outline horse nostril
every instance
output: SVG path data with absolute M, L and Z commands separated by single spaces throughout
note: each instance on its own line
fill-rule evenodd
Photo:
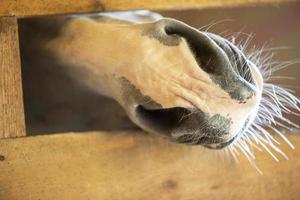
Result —
M 225 69 L 229 67 L 230 61 L 226 54 L 218 44 L 205 33 L 198 30 L 188 25 L 176 20 L 170 19 L 164 19 L 159 21 L 157 27 L 164 32 L 166 36 L 170 37 L 171 36 L 176 37 L 181 39 L 185 39 L 199 66 L 201 68 L 206 72 L 210 74 L 221 75 Z

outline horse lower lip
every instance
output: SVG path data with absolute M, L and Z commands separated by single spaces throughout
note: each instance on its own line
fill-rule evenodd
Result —
M 181 136 L 177 141 L 180 143 L 195 145 L 210 145 L 219 144 L 223 142 L 224 142 L 224 140 L 220 138 L 217 137 L 213 138 L 204 136 L 199 138 L 200 139 L 194 139 L 193 136 L 189 135 L 185 135 Z
M 221 143 L 217 144 L 212 144 L 202 145 L 204 146 L 211 149 L 221 149 L 226 147 L 232 143 L 236 138 L 237 137 L 233 137 L 233 138 L 226 142 Z
M 215 138 L 203 137 L 200 138 L 196 140 L 193 140 L 192 137 L 188 138 L 189 137 L 183 138 L 182 138 L 176 141 L 183 144 L 194 145 L 201 145 L 207 148 L 214 149 L 221 149 L 229 145 L 234 141 L 236 137 L 230 139 L 225 141 L 224 139 L 216 137 Z

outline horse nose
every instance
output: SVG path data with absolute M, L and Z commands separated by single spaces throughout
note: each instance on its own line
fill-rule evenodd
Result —
M 206 32 L 202 32 L 182 22 L 172 19 L 163 19 L 156 22 L 154 30 L 156 30 L 152 36 L 160 40 L 166 45 L 170 45 L 175 46 L 184 40 L 188 43 L 189 48 L 200 68 L 208 74 L 213 81 L 229 94 L 231 98 L 241 102 L 244 102 L 251 98 L 255 92 L 254 84 L 250 70 L 250 64 L 242 52 L 234 45 L 227 40 L 214 34 Z
M 172 19 L 165 18 L 158 21 L 155 25 L 155 33 L 153 36 L 160 40 L 163 44 L 173 46 L 178 45 L 182 40 L 186 41 L 198 64 L 201 69 L 210 74 L 221 75 L 225 70 L 229 68 L 230 64 L 230 60 L 226 54 L 218 44 L 205 33 L 198 30 L 182 22 Z

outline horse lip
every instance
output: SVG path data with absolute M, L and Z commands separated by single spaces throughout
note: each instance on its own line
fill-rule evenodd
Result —
M 222 149 L 226 147 L 232 143 L 237 137 L 237 136 L 234 137 L 229 140 L 228 140 L 224 142 L 224 139 L 216 137 L 213 138 L 204 136 L 202 138 L 201 136 L 198 140 L 192 141 L 188 140 L 183 140 L 179 141 L 178 139 L 176 140 L 175 141 L 179 143 L 190 145 L 201 145 L 207 148 L 212 149 Z
M 206 148 L 213 149 L 222 149 L 230 145 L 237 137 L 238 136 L 236 136 L 232 138 L 228 141 L 217 144 L 206 144 L 202 145 L 206 147 Z

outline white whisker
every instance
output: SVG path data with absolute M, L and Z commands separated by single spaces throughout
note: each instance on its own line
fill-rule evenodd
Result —
M 273 76 L 273 73 L 286 68 L 287 67 L 300 63 L 300 59 L 282 62 L 272 61 L 276 51 L 288 49 L 288 47 L 268 48 L 266 43 L 260 48 L 255 47 L 249 48 L 249 45 L 253 37 L 253 34 L 246 35 L 246 38 L 243 43 L 240 39 L 236 42 L 238 37 L 243 33 L 238 33 L 237 37 L 233 35 L 230 37 L 232 43 L 239 47 L 241 51 L 245 52 L 247 57 L 260 71 L 264 80 L 261 100 L 258 106 L 257 114 L 252 123 L 228 148 L 228 152 L 233 156 L 234 160 L 238 160 L 239 151 L 244 154 L 252 166 L 260 173 L 262 173 L 255 164 L 255 156 L 253 152 L 254 148 L 259 151 L 265 150 L 277 163 L 279 160 L 272 151 L 273 151 L 288 159 L 288 157 L 279 147 L 280 143 L 277 138 L 281 139 L 288 144 L 290 148 L 294 149 L 294 146 L 279 128 L 293 132 L 293 128 L 300 128 L 299 125 L 287 118 L 286 115 L 293 115 L 300 116 L 300 101 L 294 94 L 294 90 L 284 87 L 281 85 L 277 85 L 267 82 L 273 80 L 292 80 L 295 78 L 283 76 Z M 246 68 L 246 64 L 242 64 L 238 70 L 238 67 L 236 57 L 232 57 L 233 67 L 246 80 L 252 77 L 251 70 Z M 277 134 L 280 137 L 275 137 L 273 133 Z

